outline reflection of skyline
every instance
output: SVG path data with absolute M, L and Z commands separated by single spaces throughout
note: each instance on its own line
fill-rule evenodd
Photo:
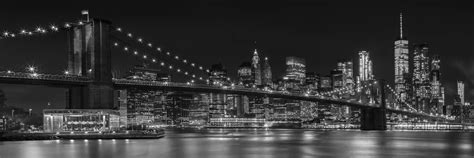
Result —
M 167 136 L 161 139 L 145 140 L 87 140 L 25 141 L 14 143 L 0 143 L 0 153 L 15 157 L 68 157 L 72 158 L 79 157 L 171 157 L 179 158 L 184 157 L 214 157 L 218 158 L 227 157 L 343 157 L 390 157 L 394 156 L 411 157 L 425 157 L 432 154 L 441 157 L 470 156 L 472 147 L 471 141 L 472 133 L 434 132 L 419 131 L 415 132 L 378 132 L 346 131 L 290 130 L 281 130 L 275 129 L 264 130 L 238 129 L 224 130 L 219 134 L 209 132 L 214 130 L 197 131 L 167 131 Z

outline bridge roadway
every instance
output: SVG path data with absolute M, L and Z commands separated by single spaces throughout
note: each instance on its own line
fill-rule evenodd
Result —
M 197 92 L 214 93 L 235 94 L 261 96 L 275 98 L 310 101 L 330 104 L 343 105 L 360 108 L 378 108 L 379 104 L 363 103 L 359 102 L 355 99 L 338 99 L 329 97 L 317 96 L 308 96 L 276 91 L 252 89 L 239 86 L 216 86 L 200 84 L 167 82 L 133 80 L 121 79 L 112 79 L 113 84 L 115 89 L 138 88 L 145 89 L 179 91 Z M 85 86 L 92 83 L 91 79 L 87 77 L 68 75 L 53 75 L 49 74 L 27 73 L 4 71 L 0 71 L 0 83 L 15 84 L 20 84 L 41 85 L 61 87 L 81 86 Z M 421 117 L 431 119 L 446 119 L 443 117 L 418 112 L 410 111 L 403 109 L 395 109 L 387 108 L 387 113 L 396 113 L 410 116 Z
M 89 84 L 93 82 L 87 77 L 78 76 L 70 75 L 54 75 L 50 74 L 28 73 L 19 72 L 5 71 L 0 71 L 0 83 L 15 84 L 41 85 L 60 87 L 83 86 L 87 86 L 85 85 Z

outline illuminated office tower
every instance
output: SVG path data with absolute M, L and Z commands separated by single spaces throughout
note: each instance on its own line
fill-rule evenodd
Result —
M 373 78 L 372 61 L 370 60 L 370 56 L 368 51 L 359 51 L 359 81 L 363 81 L 372 80 Z
M 270 66 L 268 57 L 265 57 L 264 60 L 263 69 L 262 74 L 263 72 L 262 81 L 263 85 L 272 85 L 272 75 L 271 66 Z
M 262 83 L 261 66 L 259 56 L 256 48 L 254 51 L 254 52 L 252 60 L 252 66 L 254 70 L 253 73 L 254 71 L 254 77 L 256 86 L 257 85 L 261 85 Z
M 399 94 L 401 101 L 405 101 L 407 97 L 407 88 L 405 82 L 407 82 L 405 78 L 404 77 L 405 74 L 409 73 L 409 59 L 408 40 L 404 37 L 403 36 L 403 20 L 402 13 L 400 13 L 400 35 L 396 41 L 394 42 L 394 46 L 395 68 L 395 92 Z
M 246 87 L 251 87 L 253 86 L 255 81 L 252 71 L 252 66 L 250 62 L 244 62 L 239 66 L 238 70 L 238 74 L 239 82 L 240 85 L 244 85 Z
M 211 65 L 211 67 L 209 75 L 210 85 L 221 85 L 225 84 L 229 82 L 227 74 L 227 71 L 221 63 L 217 64 L 215 64 Z
M 463 81 L 457 81 L 457 93 L 460 99 L 461 105 L 464 105 L 465 101 L 465 97 L 464 93 L 465 89 L 465 86 Z
M 441 83 L 440 62 L 439 56 L 436 55 L 432 57 L 431 64 L 430 80 L 431 84 L 431 96 L 434 98 L 440 98 L 441 96 Z
M 344 61 L 339 61 L 337 64 L 337 70 L 342 72 L 343 76 L 343 86 L 347 86 L 354 85 L 353 70 L 353 62 L 351 60 L 348 60 Z
M 428 46 L 425 44 L 415 45 L 414 49 L 413 66 L 414 66 L 413 73 L 413 80 L 415 88 L 414 90 L 415 92 L 415 97 L 420 98 L 428 98 L 429 96 L 431 84 L 430 86 L 430 80 L 429 75 L 430 75 L 428 51 Z
M 295 57 L 287 57 L 286 60 L 287 69 L 286 72 L 286 76 L 283 78 L 289 81 L 296 82 L 301 84 L 304 83 L 306 72 L 306 64 L 304 59 Z

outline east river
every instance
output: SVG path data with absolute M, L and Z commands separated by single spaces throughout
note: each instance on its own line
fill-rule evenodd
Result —
M 131 140 L 62 140 L 40 141 L 12 141 L 0 142 L 0 158 L 79 158 L 94 157 L 117 158 L 207 158 L 244 157 L 256 158 L 275 157 L 288 157 L 292 158 L 305 157 L 311 158 L 318 157 L 339 157 L 344 158 L 355 157 L 404 157 L 455 158 L 459 157 L 474 158 L 474 132 L 418 131 L 374 131 L 342 130 L 313 130 L 291 129 L 204 129 L 202 130 L 166 130 L 166 137 L 159 139 Z

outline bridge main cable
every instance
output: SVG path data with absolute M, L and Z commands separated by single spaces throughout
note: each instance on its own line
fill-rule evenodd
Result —
M 196 64 L 195 62 L 190 62 L 190 61 L 186 59 L 182 59 L 177 55 L 175 55 L 168 51 L 165 52 L 162 47 L 154 47 L 154 44 L 150 42 L 146 42 L 144 39 L 139 37 L 135 39 L 132 33 L 125 33 L 121 27 L 115 27 L 115 31 L 125 35 L 127 37 L 132 40 L 137 42 L 142 45 L 147 47 L 159 53 L 164 53 L 170 58 L 172 58 L 178 61 L 191 66 L 192 67 L 204 72 L 205 73 L 209 73 L 210 71 L 209 69 L 204 67 L 204 66 Z

